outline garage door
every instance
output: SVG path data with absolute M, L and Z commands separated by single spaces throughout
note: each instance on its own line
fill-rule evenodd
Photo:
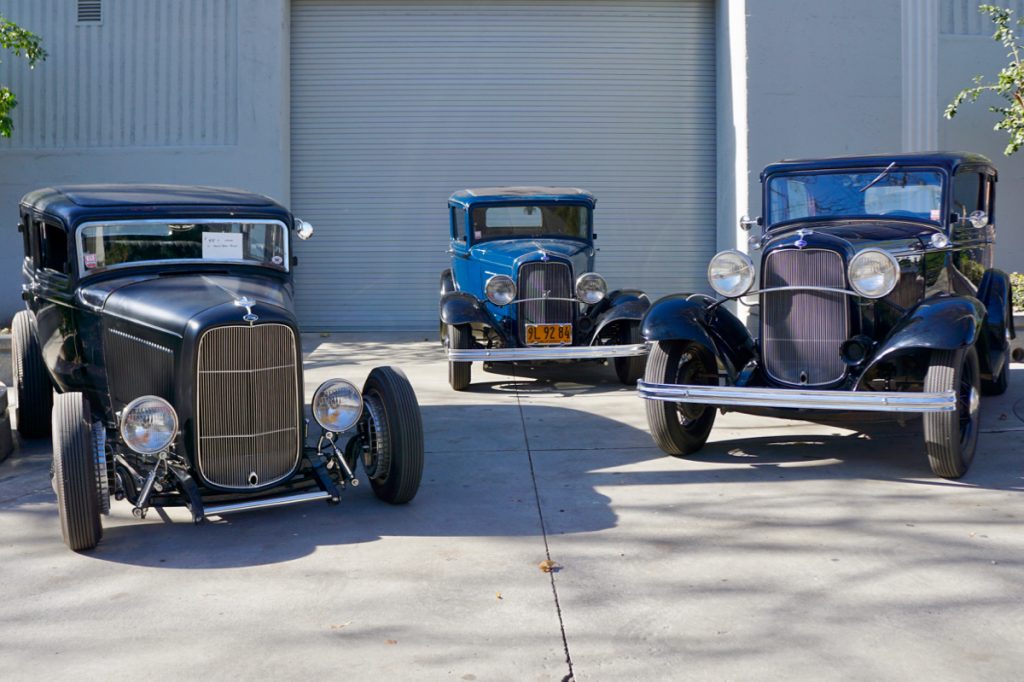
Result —
M 317 229 L 315 237 L 297 248 L 298 311 L 308 329 L 436 329 L 438 275 L 447 262 L 447 196 L 460 188 L 512 184 L 579 186 L 597 194 L 598 269 L 613 287 L 638 287 L 655 294 L 706 289 L 705 267 L 715 248 L 715 137 L 714 6 L 711 0 L 628 2 L 521 1 L 517 2 L 348 2 L 333 0 L 292 1 L 292 208 Z

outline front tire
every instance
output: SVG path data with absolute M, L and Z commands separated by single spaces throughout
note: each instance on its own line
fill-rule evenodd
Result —
M 647 357 L 642 356 L 622 357 L 614 358 L 615 371 L 621 383 L 631 386 L 636 384 L 637 380 L 644 374 Z M 642 343 L 642 338 L 639 323 L 630 323 L 626 322 L 619 342 L 624 345 L 636 345 Z
M 90 410 L 83 394 L 74 392 L 56 395 L 52 417 L 54 485 L 64 541 L 72 551 L 81 551 L 94 548 L 103 536 L 100 518 L 99 493 L 95 468 L 95 454 L 89 422 Z
M 647 400 L 645 404 L 648 423 L 654 442 L 667 454 L 678 457 L 691 454 L 702 448 L 708 437 L 716 416 L 716 407 L 708 405 Z M 647 360 L 644 378 L 646 383 L 675 384 L 695 384 L 708 385 L 717 384 L 717 368 L 712 358 L 696 344 L 684 342 L 657 342 L 652 347 Z
M 363 467 L 378 498 L 392 504 L 404 504 L 415 498 L 422 476 L 424 458 L 423 427 L 417 399 L 410 383 L 402 371 L 392 367 L 377 367 L 370 372 L 363 389 L 363 398 L 367 415 L 363 428 L 367 445 L 363 455 Z
M 15 389 L 17 396 L 17 429 L 25 438 L 44 437 L 50 433 L 51 413 L 53 409 L 53 390 L 49 375 L 44 364 L 33 318 L 28 311 L 20 311 L 14 317 L 12 324 L 12 359 Z
M 456 391 L 463 391 L 471 384 L 471 362 L 459 362 L 449 361 L 448 365 L 449 381 L 451 388 Z M 470 349 L 472 345 L 472 334 L 468 325 L 447 325 L 449 349 Z
M 924 391 L 929 392 L 955 391 L 957 396 L 957 410 L 949 412 L 924 413 L 924 432 L 926 448 L 930 466 L 934 474 L 941 477 L 954 479 L 959 478 L 967 472 L 974 458 L 978 439 L 981 389 L 979 365 L 975 349 L 933 351 L 925 380 Z

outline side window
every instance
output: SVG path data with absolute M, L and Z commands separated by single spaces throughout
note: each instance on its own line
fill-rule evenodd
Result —
M 34 268 L 40 268 L 42 263 L 40 249 L 40 230 L 41 222 L 29 216 L 28 215 L 26 225 L 26 239 L 28 244 L 28 248 L 26 254 L 30 259 Z
M 982 181 L 983 176 L 976 172 L 964 172 L 954 177 L 953 198 L 953 212 L 960 216 L 966 217 L 976 210 L 986 210 L 987 198 L 983 193 L 985 186 Z
M 465 209 L 453 208 L 453 223 L 455 231 L 455 240 L 465 242 L 467 233 L 467 217 Z
M 65 230 L 60 226 L 49 223 L 43 223 L 41 231 L 41 267 L 60 273 L 66 273 L 68 257 L 67 238 Z

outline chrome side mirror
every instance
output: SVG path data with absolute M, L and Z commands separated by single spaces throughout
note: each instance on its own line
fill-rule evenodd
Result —
M 986 212 L 981 210 L 975 210 L 968 215 L 967 219 L 974 228 L 980 229 L 988 225 L 988 216 Z
M 752 219 L 747 215 L 743 215 L 739 221 L 739 226 L 741 230 L 746 231 L 750 231 L 752 227 L 756 225 L 760 225 L 762 221 L 760 217 Z
M 311 238 L 314 232 L 313 226 L 309 223 L 302 220 L 298 220 L 295 229 L 297 237 L 302 240 L 307 240 Z

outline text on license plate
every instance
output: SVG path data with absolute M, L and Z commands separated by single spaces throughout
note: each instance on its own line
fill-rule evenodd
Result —
M 529 345 L 542 345 L 571 344 L 572 340 L 572 324 L 526 324 L 526 343 Z

